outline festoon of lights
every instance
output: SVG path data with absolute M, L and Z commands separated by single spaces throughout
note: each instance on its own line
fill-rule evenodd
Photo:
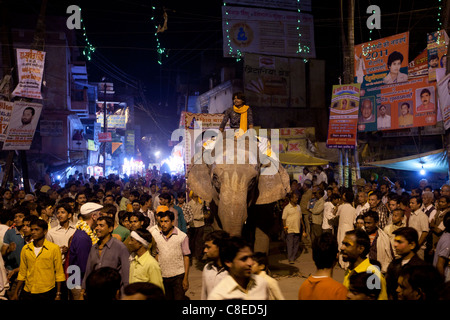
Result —
M 301 4 L 301 0 L 297 0 L 297 6 L 298 18 L 297 23 L 298 23 L 297 27 L 298 37 L 298 49 L 295 53 L 300 54 L 304 52 L 307 54 L 311 53 L 310 52 L 310 47 L 305 45 L 304 44 L 302 49 L 301 39 L 302 35 L 301 32 L 302 32 L 300 27 L 301 23 L 301 10 L 300 6 Z M 307 61 L 308 63 L 308 59 L 305 58 L 303 61 L 306 63 Z
M 228 51 L 229 55 L 235 57 L 237 61 L 241 60 L 243 56 L 243 53 L 238 49 L 234 50 L 231 39 L 230 35 L 229 22 L 227 18 L 228 12 L 229 11 L 225 10 L 225 22 L 226 32 Z M 298 24 L 296 30 L 297 28 L 298 36 L 298 48 L 296 52 L 298 54 L 304 53 L 302 52 L 309 53 L 310 51 L 310 47 L 305 45 L 302 46 L 301 41 L 302 33 L 301 35 L 301 30 L 300 26 L 301 22 L 300 16 L 301 12 L 300 4 L 301 6 L 301 0 L 297 0 L 297 7 L 298 17 L 297 22 Z M 226 7 L 228 3 L 224 2 L 223 1 L 223 6 Z M 309 61 L 305 57 L 304 61 L 305 63 Z
M 95 51 L 95 47 L 90 43 L 88 38 L 87 35 L 86 28 L 83 21 L 83 18 L 80 18 L 80 22 L 82 23 L 82 33 L 86 44 L 84 49 L 83 50 L 83 55 L 89 60 L 91 60 L 91 54 Z M 81 15 L 81 8 L 79 8 L 80 12 L 80 17 Z
M 232 42 L 231 40 L 229 26 L 229 22 L 227 18 L 228 14 L 228 12 L 229 11 L 225 10 L 225 27 L 227 40 L 227 44 L 229 51 L 230 52 L 228 52 L 230 56 L 234 56 L 236 57 L 236 61 L 240 61 L 241 60 L 243 55 L 241 51 L 238 49 L 236 49 L 236 53 L 232 46 Z M 227 6 L 226 2 L 223 2 L 223 6 L 225 7 Z
M 166 29 L 162 30 L 161 31 L 161 27 L 157 25 L 156 21 L 154 26 L 155 28 L 155 33 L 154 33 L 156 40 L 156 51 L 158 55 L 158 61 L 157 59 L 158 64 L 162 65 L 162 61 L 164 54 L 166 51 L 167 50 L 163 47 L 161 45 L 158 35 L 158 33 L 163 31 Z M 155 19 L 155 13 L 156 7 L 154 6 L 152 6 L 152 14 L 151 21 L 154 21 Z M 164 15 L 165 21 L 167 21 L 167 15 L 165 12 Z M 165 56 L 168 57 L 168 55 L 166 52 Z

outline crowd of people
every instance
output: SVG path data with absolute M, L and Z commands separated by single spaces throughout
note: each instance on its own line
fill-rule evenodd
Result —
M 287 247 L 287 255 L 291 264 L 298 255 L 300 246 L 306 251 L 312 247 L 314 261 L 317 267 L 317 272 L 309 277 L 302 285 L 299 294 L 299 299 L 348 299 L 410 300 L 420 299 L 425 300 L 449 299 L 450 267 L 450 185 L 444 184 L 440 189 L 432 188 L 426 179 L 421 180 L 408 192 L 402 179 L 392 181 L 387 177 L 377 180 L 377 175 L 372 175 L 370 181 L 358 179 L 354 188 L 340 188 L 334 180 L 314 183 L 309 175 L 309 171 L 306 167 L 300 181 L 291 180 L 291 193 L 284 202 L 288 204 L 283 208 L 282 218 Z M 332 279 L 332 270 L 336 265 L 346 271 L 343 283 L 338 283 Z M 379 285 L 368 289 L 367 280 L 376 281 Z M 294 246 L 289 239 L 294 232 L 297 235 Z
M 3 189 L 0 193 L 0 300 L 186 300 L 189 287 L 189 270 L 194 263 L 202 267 L 202 300 L 250 299 L 257 300 L 285 300 L 277 281 L 271 275 L 267 253 L 253 252 L 253 245 L 244 237 L 231 236 L 223 230 L 215 230 L 209 204 L 187 189 L 185 179 L 168 175 L 121 178 L 115 175 L 97 179 L 76 172 L 64 186 L 45 180 L 36 184 L 33 191 Z M 274 206 L 280 225 L 279 239 L 285 241 L 288 261 L 293 264 L 303 250 L 311 250 L 317 270 L 302 283 L 297 297 L 301 300 L 332 300 L 355 299 L 383 300 L 412 299 L 433 300 L 449 298 L 450 210 L 450 184 L 434 191 L 425 180 L 410 192 L 406 191 L 400 180 L 393 182 L 386 178 L 379 182 L 358 180 L 355 190 L 340 187 L 327 176 L 321 167 L 312 176 L 306 167 L 300 181 L 291 180 L 291 193 Z M 332 278 L 335 266 L 347 270 L 342 284 Z

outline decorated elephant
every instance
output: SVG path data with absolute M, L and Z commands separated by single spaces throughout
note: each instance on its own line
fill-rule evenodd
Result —
M 204 148 L 193 157 L 191 166 L 187 175 L 187 184 L 189 189 L 208 202 L 213 202 L 217 208 L 216 227 L 219 227 L 233 235 L 241 236 L 244 224 L 248 217 L 248 208 L 252 205 L 261 205 L 273 203 L 285 197 L 290 190 L 290 183 L 288 174 L 278 161 L 278 159 L 274 153 L 271 154 L 271 148 L 261 149 L 261 140 L 254 134 L 248 134 L 249 138 L 237 138 L 225 133 L 217 137 L 217 141 L 214 146 L 208 150 Z M 268 239 L 267 234 L 258 234 L 255 240 L 255 247 L 259 246 L 256 242 L 260 241 L 264 243 L 258 251 L 268 251 Z M 258 148 L 252 147 L 257 142 Z M 262 236 L 263 240 L 257 240 Z

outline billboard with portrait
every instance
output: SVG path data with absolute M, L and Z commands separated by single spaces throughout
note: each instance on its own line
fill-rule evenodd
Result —
M 414 127 L 431 126 L 436 124 L 437 118 L 436 84 L 428 82 L 428 75 L 417 78 L 404 83 L 379 86 L 361 90 L 361 107 L 359 112 L 358 131 L 394 130 Z
M 400 34 L 361 44 L 355 46 L 354 81 L 361 84 L 361 88 L 370 87 L 386 84 L 399 83 L 408 81 L 408 70 L 409 32 L 405 32 Z

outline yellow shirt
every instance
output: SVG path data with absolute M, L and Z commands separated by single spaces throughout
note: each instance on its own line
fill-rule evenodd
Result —
M 368 268 L 370 267 L 373 269 L 371 270 L 380 280 L 381 290 L 379 295 L 378 300 L 388 300 L 387 292 L 386 287 L 386 281 L 384 276 L 383 276 L 378 268 L 370 263 L 369 259 L 367 258 L 362 262 L 355 268 L 352 270 L 348 269 L 346 273 L 344 279 L 343 284 L 348 290 L 350 285 L 349 281 L 350 275 L 354 273 L 354 272 L 358 273 L 367 272 Z
M 56 282 L 64 282 L 66 279 L 63 269 L 61 252 L 59 246 L 44 239 L 44 243 L 37 256 L 36 257 L 34 243 L 32 242 L 24 246 L 21 252 L 21 257 L 19 271 L 17 279 L 25 282 L 24 290 L 30 293 L 35 294 L 48 292 L 54 288 Z
M 399 127 L 403 127 L 412 126 L 413 124 L 413 115 L 409 114 L 405 115 L 407 116 L 399 116 Z
M 160 287 L 164 292 L 163 278 L 162 280 L 161 270 L 157 260 L 150 255 L 149 251 L 146 251 L 140 258 L 136 255 L 130 264 L 130 270 L 129 283 L 140 282 L 147 282 L 152 283 Z

